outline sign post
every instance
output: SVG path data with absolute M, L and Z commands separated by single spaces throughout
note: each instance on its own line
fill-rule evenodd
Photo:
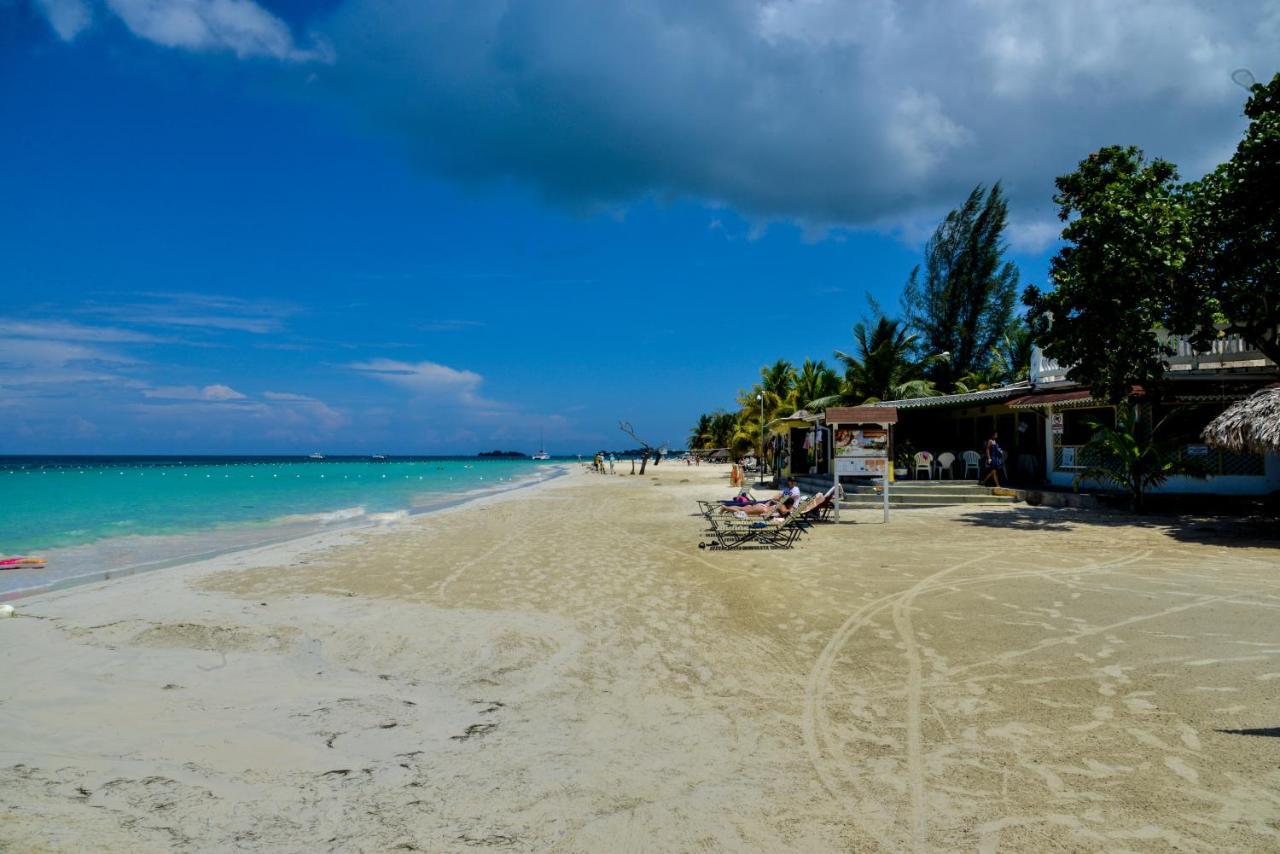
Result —
M 826 410 L 825 419 L 832 435 L 831 441 L 834 478 L 837 487 L 842 476 L 877 479 L 881 481 L 882 501 L 885 522 L 889 521 L 890 430 L 897 421 L 896 407 L 861 406 L 832 408 Z

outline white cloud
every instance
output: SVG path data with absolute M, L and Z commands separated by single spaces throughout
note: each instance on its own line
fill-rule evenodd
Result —
M 1006 233 L 1010 246 L 1017 251 L 1036 253 L 1043 251 L 1059 239 L 1063 223 L 1053 219 L 1048 220 L 1033 220 L 1027 221 L 1015 220 L 1010 223 Z
M 60 321 L 44 321 L 0 320 L 0 335 L 4 335 L 23 338 L 46 339 L 65 342 L 71 341 L 113 343 L 157 343 L 163 340 L 146 333 L 129 329 L 96 326 Z
M 297 312 L 296 307 L 283 303 L 195 293 L 142 293 L 125 295 L 110 302 L 79 307 L 79 313 L 107 318 L 134 326 L 217 331 L 242 332 L 255 335 L 266 335 L 283 331 L 285 319 Z
M 59 37 L 65 41 L 71 41 L 81 32 L 89 27 L 92 22 L 92 12 L 87 0 L 35 0 L 37 5 Z
M 156 399 L 217 402 L 241 400 L 246 399 L 246 395 L 228 386 L 220 384 L 214 384 L 198 388 L 194 386 L 164 386 L 142 389 L 144 397 Z
M 382 358 L 348 364 L 348 368 L 407 390 L 416 396 L 448 398 L 464 404 L 475 404 L 484 402 L 475 394 L 484 380 L 481 375 L 472 371 L 455 369 L 448 366 L 428 361 L 411 363 Z
M 121 378 L 111 372 L 118 367 L 137 364 L 136 360 L 126 355 L 98 347 L 64 341 L 29 338 L 0 338 L 0 388 L 20 386 L 55 385 L 85 382 L 116 381 Z
M 265 57 L 290 62 L 332 62 L 332 51 L 324 41 L 315 39 L 309 48 L 297 44 L 287 24 L 251 0 L 103 0 L 108 10 L 119 18 L 135 36 L 162 46 L 198 52 L 230 52 L 241 58 Z M 53 29 L 66 41 L 72 40 L 92 23 L 91 8 L 87 0 L 38 0 L 38 4 Z

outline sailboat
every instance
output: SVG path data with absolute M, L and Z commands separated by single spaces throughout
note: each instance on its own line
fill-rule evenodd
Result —
M 545 441 L 543 432 L 540 430 L 540 448 L 538 452 L 530 457 L 531 459 L 537 461 L 545 461 L 550 460 L 551 456 L 545 449 Z

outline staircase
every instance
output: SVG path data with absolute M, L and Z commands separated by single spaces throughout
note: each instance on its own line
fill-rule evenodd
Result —
M 890 507 L 897 508 L 962 505 L 1008 505 L 1018 500 L 1011 494 L 997 494 L 992 488 L 981 486 L 973 481 L 955 481 L 949 480 L 903 480 L 890 483 Z M 844 482 L 845 499 L 841 503 L 841 509 L 861 509 L 882 507 L 883 502 L 878 483 L 861 480 L 853 483 Z M 821 492 L 831 488 L 832 482 L 829 476 L 797 477 L 797 483 L 806 494 Z

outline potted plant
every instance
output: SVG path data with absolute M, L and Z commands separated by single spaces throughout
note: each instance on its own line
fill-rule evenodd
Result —
M 915 450 L 909 441 L 895 442 L 894 465 L 894 473 L 895 479 L 899 479 L 906 478 L 910 471 L 914 456 Z

